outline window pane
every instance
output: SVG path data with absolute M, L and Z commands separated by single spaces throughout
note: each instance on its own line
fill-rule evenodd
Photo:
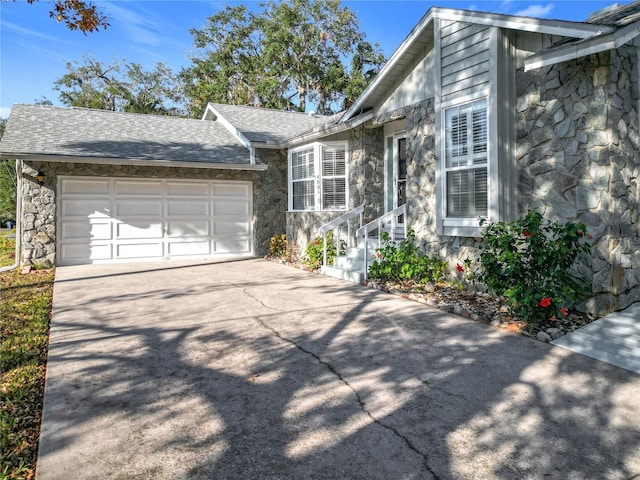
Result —
M 314 208 L 314 180 L 308 180 L 306 181 L 297 181 L 292 183 L 293 191 L 293 210 L 309 210 Z
M 473 111 L 473 155 L 474 153 L 473 163 L 483 163 L 486 161 L 487 145 L 487 108 L 485 107 Z
M 487 171 L 485 167 L 481 169 L 465 170 L 456 171 L 447 173 L 447 216 L 463 218 L 475 218 L 487 215 L 488 196 L 487 193 Z
M 468 171 L 457 171 L 447 173 L 447 216 L 456 217 L 466 217 L 470 216 L 469 211 L 469 178 Z
M 292 167 L 292 180 L 296 180 L 310 178 L 314 177 L 314 169 L 315 171 L 313 149 L 304 150 L 292 153 L 291 157 Z
M 323 147 L 323 153 L 322 176 L 343 176 L 346 172 L 346 167 L 345 148 L 339 148 Z
M 476 217 L 486 217 L 488 210 L 488 200 L 487 177 L 487 169 L 473 169 L 474 177 L 474 200 L 475 204 L 474 215 Z
M 323 209 L 342 209 L 346 208 L 346 183 L 344 178 L 335 178 L 333 179 L 323 179 Z
M 447 166 L 452 167 L 467 164 L 468 146 L 468 124 L 467 113 L 461 109 L 455 108 L 446 111 L 446 146 Z

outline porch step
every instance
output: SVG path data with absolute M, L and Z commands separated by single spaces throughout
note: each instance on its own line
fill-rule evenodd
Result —
M 364 274 L 362 271 L 343 269 L 339 267 L 333 266 L 323 266 L 321 269 L 321 273 L 328 276 L 348 281 L 355 283 L 361 283 L 364 278 Z

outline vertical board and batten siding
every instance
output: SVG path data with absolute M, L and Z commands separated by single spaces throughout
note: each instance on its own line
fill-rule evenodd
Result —
M 487 26 L 441 19 L 440 24 L 440 69 L 441 75 L 440 94 L 442 104 L 457 98 L 475 93 L 489 86 L 491 75 L 490 67 L 491 51 L 491 29 Z

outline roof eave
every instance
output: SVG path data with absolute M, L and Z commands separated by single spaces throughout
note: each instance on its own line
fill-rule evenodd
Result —
M 26 153 L 1 152 L 0 157 L 4 159 L 19 159 L 24 161 L 39 162 L 73 163 L 88 164 L 115 165 L 124 165 L 160 167 L 171 167 L 205 169 L 241 170 L 262 171 L 267 170 L 267 165 L 263 164 L 239 163 L 220 163 L 185 161 L 156 159 L 126 158 L 98 157 L 80 156 Z
M 610 33 L 596 36 L 582 41 L 530 56 L 524 61 L 524 70 L 528 71 L 583 57 L 588 55 L 595 54 L 605 51 L 615 49 L 631 41 L 640 35 L 640 20 Z

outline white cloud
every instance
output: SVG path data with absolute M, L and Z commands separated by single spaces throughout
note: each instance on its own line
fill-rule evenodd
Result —
M 11 111 L 12 107 L 0 107 L 0 118 L 8 118 L 9 115 Z
M 528 6 L 528 7 L 522 10 L 515 12 L 514 15 L 519 16 L 523 16 L 543 18 L 547 17 L 555 7 L 554 3 L 549 3 L 546 5 L 536 4 Z

